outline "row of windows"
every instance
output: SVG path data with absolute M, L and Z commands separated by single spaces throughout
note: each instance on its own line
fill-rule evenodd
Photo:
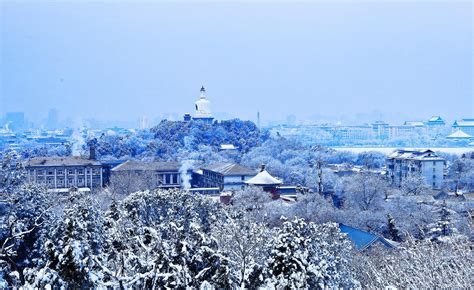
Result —
M 167 174 L 163 176 L 165 177 L 164 178 L 163 183 L 166 184 L 178 184 L 178 174 Z
M 96 174 L 100 174 L 100 169 L 96 168 L 92 169 L 88 168 L 84 169 L 77 169 L 77 174 L 82 175 L 83 175 L 85 171 L 86 174 Z M 73 169 L 66 169 L 68 170 L 61 169 L 57 169 L 56 172 L 57 175 L 62 175 L 66 172 L 68 175 L 72 175 L 75 174 L 75 170 Z M 50 169 L 46 170 L 37 170 L 37 175 L 45 175 L 43 174 L 50 175 L 54 175 L 54 169 Z M 30 170 L 30 173 L 33 174 L 34 170 Z
M 47 184 L 49 188 L 50 187 L 54 187 L 54 186 L 58 187 L 69 186 L 85 186 L 86 184 L 86 180 L 82 178 L 78 178 L 76 182 L 73 178 L 69 178 L 65 180 L 63 179 L 57 179 L 55 184 L 54 179 L 40 180 L 37 182 L 41 184 Z M 94 186 L 98 186 L 100 184 L 100 180 L 94 179 L 93 178 L 92 183 Z M 87 185 L 90 186 L 91 181 L 87 178 Z

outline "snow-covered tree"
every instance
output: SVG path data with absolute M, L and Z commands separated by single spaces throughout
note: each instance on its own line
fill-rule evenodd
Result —
M 92 197 L 88 196 L 83 196 L 79 193 L 74 193 L 69 197 L 69 201 L 64 209 L 62 214 L 58 219 L 50 221 L 49 226 L 49 234 L 41 247 L 43 251 L 43 256 L 39 262 L 37 268 L 28 270 L 28 281 L 30 286 L 34 287 L 59 286 L 83 288 L 101 284 L 102 277 L 101 264 L 101 256 L 105 242 L 105 238 L 103 234 L 103 218 L 98 205 Z
M 402 241 L 402 237 L 397 225 L 396 224 L 394 219 L 390 213 L 388 214 L 387 215 L 387 229 L 388 235 L 390 239 L 397 242 L 401 242 Z
M 267 262 L 268 274 L 267 285 L 271 287 L 284 288 L 324 288 L 354 287 L 358 284 L 354 279 L 351 270 L 351 257 L 352 246 L 345 236 L 339 232 L 339 227 L 335 224 L 325 224 L 319 225 L 312 223 L 307 223 L 301 219 L 294 219 L 296 220 L 284 222 L 281 228 L 277 230 L 273 247 Z
M 53 204 L 53 200 L 44 187 L 32 184 L 25 184 L 25 172 L 17 155 L 13 153 L 9 153 L 4 156 L 0 170 L 0 273 L 5 273 L 4 278 L 10 286 L 20 286 L 25 280 L 23 270 L 30 265 L 32 259 L 36 258 L 38 254 L 35 244 L 41 237 L 44 233 L 44 224 L 51 216 L 51 208 Z
M 410 175 L 402 180 L 401 183 L 400 187 L 403 194 L 408 195 L 417 195 L 430 194 L 431 190 L 426 181 L 424 177 L 420 175 Z
M 472 287 L 474 280 L 474 273 L 472 265 L 474 262 L 473 242 L 458 236 L 443 243 L 434 242 L 429 239 L 419 241 L 409 240 L 398 249 L 390 251 L 380 249 L 374 252 L 368 252 L 359 254 L 356 265 L 356 269 L 357 278 L 361 283 L 364 288 L 373 289 L 377 289 L 389 287 L 404 288 L 419 288 L 428 289 L 441 287 L 446 288 L 462 289 Z
M 444 240 L 458 231 L 454 226 L 452 222 L 452 214 L 457 214 L 447 207 L 446 201 L 443 202 L 434 212 L 440 216 L 436 222 L 432 227 L 429 232 L 430 235 L 433 240 L 443 241 Z
M 220 250 L 228 254 L 230 262 L 230 266 L 238 276 L 238 283 L 242 288 L 255 287 L 259 285 L 250 284 L 249 277 L 254 270 L 264 265 L 265 259 L 267 255 L 270 237 L 270 231 L 265 225 L 256 221 L 248 215 L 232 208 L 224 212 L 225 218 L 217 222 L 213 229 L 213 236 L 217 239 Z M 259 282 L 254 280 L 253 283 Z
M 357 208 L 363 211 L 374 210 L 381 207 L 383 202 L 387 198 L 388 192 L 388 183 L 383 177 L 376 175 L 362 173 L 346 178 L 347 182 L 344 184 L 345 188 L 343 190 L 342 198 L 347 202 L 347 206 Z

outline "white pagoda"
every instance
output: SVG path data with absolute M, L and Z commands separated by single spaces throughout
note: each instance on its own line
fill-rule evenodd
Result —
M 200 97 L 195 103 L 195 112 L 193 117 L 191 118 L 194 120 L 204 121 L 209 123 L 213 123 L 214 118 L 211 112 L 210 102 L 206 97 L 205 92 L 206 92 L 204 87 L 202 85 L 200 92 Z

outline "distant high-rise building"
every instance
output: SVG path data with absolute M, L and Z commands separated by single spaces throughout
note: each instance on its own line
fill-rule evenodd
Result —
M 143 130 L 148 128 L 149 126 L 149 122 L 147 117 L 146 116 L 142 116 L 144 117 L 140 118 L 140 129 Z
M 59 124 L 58 117 L 58 111 L 55 109 L 53 108 L 48 111 L 48 114 L 46 122 L 46 127 L 49 129 L 53 130 L 58 128 L 58 122 Z
M 26 125 L 25 116 L 23 112 L 7 112 L 6 115 L 6 124 L 7 122 L 9 128 L 13 131 L 20 131 L 26 129 Z

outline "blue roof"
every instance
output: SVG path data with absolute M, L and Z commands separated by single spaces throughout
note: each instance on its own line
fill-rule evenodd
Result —
M 397 243 L 393 241 L 384 238 L 375 234 L 355 228 L 343 224 L 339 224 L 340 231 L 347 234 L 348 238 L 355 244 L 357 250 L 361 251 L 366 249 L 375 243 L 379 242 L 388 248 L 392 248 L 396 247 Z

